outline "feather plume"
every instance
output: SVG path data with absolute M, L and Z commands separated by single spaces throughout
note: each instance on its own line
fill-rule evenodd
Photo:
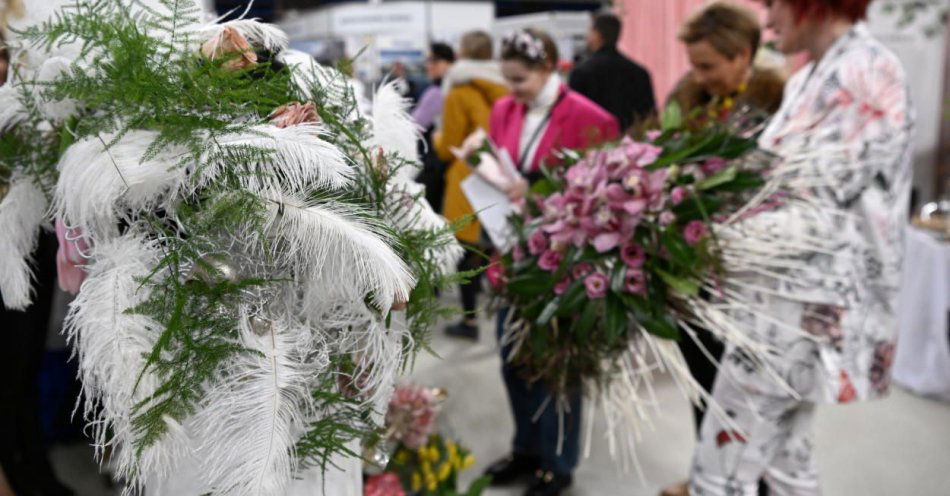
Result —
M 61 158 L 58 166 L 60 174 L 56 189 L 56 201 L 54 209 L 57 215 L 67 220 L 70 226 L 80 228 L 86 236 L 95 238 L 113 230 L 116 219 L 121 217 L 120 212 L 126 208 L 140 209 L 158 206 L 186 177 L 186 171 L 178 163 L 186 153 L 184 149 L 169 149 L 153 158 L 142 161 L 143 155 L 157 135 L 152 131 L 131 131 L 107 150 L 106 145 L 113 137 L 87 138 L 71 146 Z
M 84 411 L 91 428 L 94 445 L 100 458 L 108 446 L 116 447 L 110 460 L 116 472 L 135 485 L 142 484 L 141 475 L 161 471 L 161 467 L 168 467 L 181 454 L 173 435 L 150 446 L 137 459 L 133 445 L 137 436 L 131 424 L 133 406 L 150 395 L 158 387 L 159 381 L 151 372 L 143 375 L 136 390 L 135 385 L 145 365 L 145 357 L 152 349 L 163 328 L 160 324 L 145 315 L 125 313 L 127 309 L 142 303 L 149 294 L 137 279 L 148 275 L 158 261 L 158 247 L 130 232 L 121 237 L 100 243 L 95 248 L 88 268 L 89 274 L 75 300 L 71 303 L 64 324 L 64 333 L 76 351 L 86 404 Z
M 0 255 L 0 293 L 7 308 L 21 310 L 26 308 L 31 303 L 31 278 L 32 272 L 30 267 L 31 255 L 37 244 L 39 230 L 44 220 L 47 208 L 47 200 L 44 194 L 29 177 L 21 176 L 14 179 L 6 195 L 0 202 Z
M 287 35 L 275 25 L 264 23 L 254 19 L 241 19 L 224 22 L 195 27 L 192 31 L 197 44 L 190 49 L 195 50 L 204 42 L 221 36 L 225 29 L 229 27 L 237 31 L 252 45 L 276 53 L 286 49 L 289 42 Z
M 373 134 L 370 140 L 370 147 L 379 147 L 386 153 L 395 153 L 410 163 L 398 169 L 396 180 L 402 182 L 412 181 L 419 172 L 419 161 L 417 143 L 421 135 L 421 131 L 419 127 L 406 112 L 411 103 L 396 91 L 396 81 L 391 81 L 381 86 L 376 93 L 372 109 L 372 124 Z
M 15 125 L 27 117 L 26 112 L 19 100 L 18 90 L 10 81 L 0 87 L 0 133 Z
M 189 186 L 193 188 L 199 188 L 214 181 L 223 172 L 234 165 L 227 159 L 233 153 L 239 153 L 250 148 L 270 151 L 271 155 L 254 171 L 240 171 L 245 186 L 252 191 L 274 194 L 288 188 L 295 193 L 315 188 L 341 189 L 352 183 L 355 172 L 339 148 L 323 139 L 324 131 L 320 125 L 302 124 L 284 128 L 268 125 L 254 126 L 247 131 L 215 138 L 216 148 L 222 152 L 222 158 L 199 170 L 198 176 Z
M 238 328 L 241 343 L 249 350 L 233 359 L 223 380 L 211 388 L 204 405 L 196 417 L 194 433 L 199 441 L 197 450 L 198 458 L 205 462 L 204 481 L 218 493 L 233 495 L 284 495 L 296 471 L 297 464 L 293 449 L 307 413 L 312 409 L 309 382 L 319 369 L 304 361 L 309 351 L 299 347 L 301 335 L 309 335 L 311 330 L 251 316 L 245 308 Z M 260 319 L 256 327 L 250 321 Z
M 359 298 L 372 293 L 377 307 L 385 313 L 395 300 L 407 301 L 414 281 L 409 269 L 387 242 L 389 237 L 379 225 L 362 216 L 351 206 L 345 206 L 329 202 L 311 204 L 289 195 L 270 198 L 271 208 L 265 231 L 287 242 L 288 251 L 280 254 L 293 268 L 293 273 L 300 275 L 305 284 L 323 288 L 341 286 L 351 291 L 353 296 Z

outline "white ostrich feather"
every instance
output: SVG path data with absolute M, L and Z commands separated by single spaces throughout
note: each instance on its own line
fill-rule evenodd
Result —
M 188 186 L 194 189 L 202 187 L 214 181 L 225 171 L 233 167 L 233 163 L 228 160 L 229 152 L 237 153 L 249 147 L 271 151 L 271 155 L 253 171 L 240 171 L 245 187 L 254 192 L 273 194 L 282 191 L 304 192 L 316 188 L 341 189 L 352 184 L 355 172 L 339 148 L 323 139 L 324 129 L 317 124 L 302 124 L 284 128 L 268 125 L 256 125 L 247 131 L 218 137 L 213 140 L 217 152 L 223 152 L 224 158 L 202 166 Z
M 444 217 L 436 213 L 422 194 L 425 186 L 412 182 L 394 185 L 390 185 L 387 197 L 387 209 L 390 213 L 390 222 L 400 230 L 413 231 L 433 231 L 445 229 L 448 223 Z M 464 255 L 464 249 L 454 236 L 447 236 L 445 245 L 432 247 L 426 255 L 430 259 L 436 261 L 443 274 L 450 274 L 456 271 L 459 262 Z
M 419 172 L 419 161 L 417 143 L 422 131 L 407 113 L 410 102 L 396 91 L 396 81 L 391 81 L 381 86 L 376 93 L 372 109 L 372 128 L 373 132 L 369 146 L 381 148 L 385 153 L 395 153 L 410 163 L 399 169 L 396 174 L 396 180 L 402 182 L 412 181 Z
M 6 308 L 21 310 L 26 308 L 31 303 L 31 280 L 32 272 L 30 265 L 31 255 L 37 243 L 39 231 L 45 217 L 47 206 L 47 198 L 30 177 L 20 176 L 13 179 L 5 197 L 0 200 L 0 291 Z
M 136 390 L 136 385 L 145 365 L 145 356 L 150 353 L 162 329 L 161 325 L 149 317 L 138 314 L 129 314 L 124 311 L 143 302 L 149 295 L 137 278 L 144 277 L 152 271 L 159 258 L 158 246 L 128 232 L 121 237 L 96 244 L 88 269 L 89 274 L 75 300 L 71 303 L 64 324 L 64 331 L 78 358 L 79 372 L 86 401 L 84 416 L 89 423 L 97 456 L 101 457 L 108 446 L 114 448 L 110 461 L 114 469 L 134 486 L 142 484 L 144 474 L 162 472 L 181 454 L 181 440 L 173 434 L 150 446 L 137 459 L 133 445 L 138 437 L 131 424 L 133 407 L 154 392 L 160 382 L 152 373 L 143 374 Z
M 324 94 L 326 101 L 335 103 L 342 102 L 349 92 L 353 94 L 357 104 L 353 111 L 343 117 L 346 121 L 352 121 L 369 114 L 371 106 L 365 97 L 361 83 L 357 80 L 346 76 L 334 68 L 320 65 L 310 54 L 297 50 L 289 49 L 281 52 L 278 57 L 279 61 L 289 67 L 292 75 L 292 79 L 294 83 L 307 100 L 312 100 L 315 96 L 312 90 L 314 86 L 319 86 Z
M 59 168 L 60 174 L 56 189 L 55 212 L 72 226 L 82 229 L 84 235 L 94 238 L 113 231 L 116 220 L 124 208 L 143 209 L 159 205 L 186 178 L 186 170 L 178 164 L 187 151 L 177 146 L 143 162 L 143 155 L 156 136 L 155 132 L 138 130 L 129 132 L 108 150 L 105 145 L 113 138 L 109 136 L 87 138 L 71 146 L 60 159 Z
M 226 28 L 230 27 L 242 35 L 253 46 L 259 47 L 276 53 L 286 48 L 289 42 L 287 35 L 275 25 L 261 22 L 254 19 L 241 19 L 206 25 L 194 28 L 193 32 L 196 43 L 192 50 L 197 49 L 203 43 L 212 39 L 215 46 L 220 43 L 222 34 Z
M 212 387 L 195 420 L 194 434 L 198 443 L 196 455 L 204 462 L 204 482 L 217 493 L 239 496 L 283 496 L 296 471 L 297 464 L 294 447 L 307 413 L 313 409 L 309 384 L 317 369 L 304 361 L 308 351 L 299 348 L 301 334 L 311 334 L 309 329 L 286 325 L 282 322 L 272 322 L 262 334 L 251 325 L 249 312 L 245 308 L 240 318 L 239 331 L 241 343 L 250 351 L 239 355 L 232 360 L 222 381 Z
M 42 89 L 44 84 L 52 82 L 70 70 L 71 61 L 65 57 L 55 56 L 44 60 L 37 72 L 36 81 L 41 84 L 38 88 L 39 93 L 42 94 Z M 40 98 L 41 103 L 40 110 L 45 118 L 52 121 L 64 121 L 77 113 L 77 106 L 75 101 L 71 100 L 48 100 L 44 98 Z
M 9 81 L 0 87 L 0 133 L 15 125 L 27 117 L 26 112 L 19 100 L 18 89 L 13 83 Z
M 377 307 L 386 313 L 394 301 L 407 301 L 415 281 L 405 263 L 391 248 L 388 237 L 377 225 L 357 216 L 352 207 L 330 203 L 310 204 L 290 195 L 269 198 L 270 214 L 264 231 L 286 242 L 285 249 L 278 255 L 293 266 L 293 271 L 305 284 L 325 289 L 332 286 L 342 286 L 358 297 L 372 293 Z

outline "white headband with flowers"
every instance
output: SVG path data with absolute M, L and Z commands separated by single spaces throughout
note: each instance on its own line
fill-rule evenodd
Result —
M 521 29 L 510 33 L 502 41 L 503 45 L 512 49 L 532 61 L 540 62 L 545 60 L 546 56 L 543 41 L 536 37 L 526 30 Z

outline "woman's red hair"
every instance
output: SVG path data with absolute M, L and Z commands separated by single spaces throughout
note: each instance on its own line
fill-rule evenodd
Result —
M 797 16 L 800 21 L 806 18 L 819 19 L 823 19 L 832 16 L 838 16 L 843 17 L 853 22 L 856 22 L 866 17 L 868 7 L 872 0 L 782 0 L 792 6 L 795 11 Z

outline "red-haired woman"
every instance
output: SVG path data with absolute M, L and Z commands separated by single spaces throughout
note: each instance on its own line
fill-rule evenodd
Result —
M 741 234 L 768 233 L 812 247 L 784 255 L 771 266 L 784 268 L 740 280 L 750 311 L 734 315 L 749 331 L 781 352 L 766 367 L 733 348 L 726 351 L 712 396 L 725 415 L 706 415 L 691 472 L 691 495 L 755 495 L 759 478 L 766 477 L 773 495 L 818 495 L 821 487 L 813 463 L 811 433 L 816 405 L 870 399 L 886 393 L 894 346 L 896 325 L 893 312 L 902 256 L 902 228 L 906 221 L 910 188 L 910 135 L 913 125 L 904 71 L 896 57 L 870 35 L 863 22 L 869 0 L 768 0 L 769 25 L 776 34 L 779 48 L 789 54 L 807 51 L 812 61 L 788 81 L 782 106 L 760 138 L 760 145 L 781 157 L 773 175 L 803 197 L 751 218 L 737 226 Z

